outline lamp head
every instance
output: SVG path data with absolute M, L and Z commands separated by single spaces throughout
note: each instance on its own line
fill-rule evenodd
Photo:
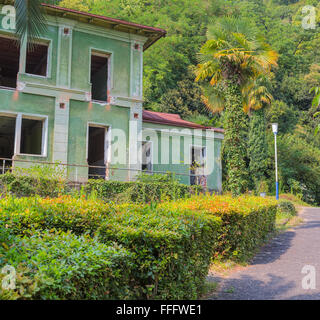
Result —
M 278 132 L 278 123 L 272 123 L 272 130 L 274 134 L 277 134 Z

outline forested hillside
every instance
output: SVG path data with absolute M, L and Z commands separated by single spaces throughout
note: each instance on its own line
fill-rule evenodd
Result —
M 250 111 L 247 116 L 247 165 L 251 178 L 248 184 L 248 190 L 273 192 L 274 188 L 274 153 L 273 135 L 270 129 L 270 122 L 279 122 L 279 159 L 280 187 L 282 191 L 300 194 L 308 202 L 320 203 L 320 138 L 313 133 L 318 120 L 314 119 L 315 108 L 310 108 L 313 95 L 309 92 L 312 87 L 320 86 L 320 5 L 319 0 L 144 0 L 64 0 L 59 3 L 63 6 L 162 28 L 168 30 L 168 35 L 146 51 L 144 58 L 144 88 L 145 108 L 158 111 L 178 113 L 184 118 L 201 123 L 216 126 L 223 126 L 224 112 L 214 107 L 210 112 L 204 102 L 208 87 L 205 82 L 195 82 L 195 71 L 197 67 L 200 49 L 207 39 L 207 30 L 215 27 L 216 18 L 231 15 L 248 22 L 279 55 L 277 68 L 273 68 L 268 81 L 264 84 L 273 98 L 271 104 L 258 111 Z M 317 7 L 317 28 L 306 30 L 300 25 L 304 15 L 302 9 L 306 4 Z M 228 189 L 228 173 L 225 172 L 225 188 Z

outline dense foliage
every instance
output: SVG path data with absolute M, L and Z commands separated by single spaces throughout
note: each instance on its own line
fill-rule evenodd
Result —
M 0 241 L 0 267 L 8 264 L 16 268 L 17 276 L 17 289 L 12 291 L 0 290 L 0 298 L 10 299 L 84 299 L 91 298 L 108 299 L 117 298 L 190 299 L 197 298 L 202 292 L 212 256 L 231 256 L 241 259 L 247 258 L 274 228 L 276 205 L 274 200 L 250 197 L 244 197 L 237 199 L 229 197 L 201 196 L 178 202 L 164 203 L 157 207 L 153 205 L 113 205 L 98 201 L 88 201 L 83 198 L 63 197 L 54 199 L 6 197 L 0 200 Z
M 320 1 L 314 0 L 280 1 L 276 0 L 175 0 L 171 1 L 163 0 L 150 2 L 145 0 L 114 0 L 110 1 L 98 0 L 62 0 L 59 5 L 163 28 L 168 31 L 168 35 L 146 51 L 144 57 L 144 94 L 146 102 L 144 107 L 161 111 L 178 113 L 197 122 L 214 125 L 223 125 L 224 112 L 217 117 L 207 111 L 201 97 L 207 89 L 192 81 L 195 77 L 193 71 L 198 63 L 198 52 L 207 39 L 206 33 L 209 26 L 214 27 L 213 20 L 226 15 L 232 15 L 249 21 L 279 55 L 278 66 L 271 75 L 271 80 L 266 86 L 274 99 L 266 114 L 267 124 L 274 121 L 279 121 L 280 140 L 285 133 L 300 139 L 303 153 L 309 153 L 310 148 L 320 149 L 320 135 L 314 137 L 314 130 L 320 120 L 313 117 L 316 107 L 310 108 L 313 96 L 309 89 L 320 85 L 320 54 L 318 48 L 320 43 L 319 22 Z M 274 152 L 263 149 L 262 155 L 267 155 L 268 172 L 259 177 L 261 170 L 254 163 L 258 158 L 253 154 L 253 163 L 248 159 L 246 164 L 255 179 L 267 180 L 268 189 L 273 190 L 274 180 Z M 288 167 L 281 166 L 280 171 L 283 190 L 289 192 L 298 184 L 301 188 L 312 183 L 312 179 L 306 184 L 305 178 L 290 177 L 282 170 L 291 171 L 291 166 L 298 167 L 298 163 L 292 161 Z M 302 20 L 308 14 L 301 11 L 305 5 L 314 5 L 317 9 L 316 29 L 302 29 Z M 316 180 L 320 178 L 315 160 L 311 160 L 304 166 Z M 320 203 L 319 195 L 314 196 L 314 191 L 310 190 L 311 195 L 306 198 L 313 198 L 315 203 Z M 273 135 L 268 126 L 264 130 L 269 137 Z M 279 153 L 285 157 L 285 152 L 280 145 Z M 268 140 L 268 144 L 274 144 L 272 140 Z M 224 183 L 228 187 L 228 180 Z M 229 177 L 226 171 L 225 178 Z M 307 189 L 304 194 L 310 193 Z
M 137 181 L 131 182 L 107 181 L 102 179 L 90 180 L 78 190 L 64 179 L 63 176 L 54 170 L 48 170 L 44 167 L 38 167 L 12 172 L 8 172 L 0 176 L 0 189 L 3 194 L 13 194 L 17 196 L 30 196 L 37 195 L 43 197 L 57 197 L 61 195 L 82 194 L 90 198 L 100 199 L 108 202 L 125 203 L 146 203 L 166 201 L 189 197 L 193 194 L 197 194 L 203 192 L 202 186 L 190 186 L 179 183 L 177 179 L 171 174 L 150 175 L 142 174 L 137 177 Z

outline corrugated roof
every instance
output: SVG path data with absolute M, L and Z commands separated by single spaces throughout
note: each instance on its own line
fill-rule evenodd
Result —
M 143 110 L 143 122 L 153 123 L 157 124 L 161 124 L 177 126 L 182 127 L 197 129 L 211 130 L 217 132 L 224 133 L 224 130 L 220 128 L 215 128 L 201 125 L 188 121 L 181 119 L 180 115 L 176 114 L 164 113 L 151 111 L 147 110 Z
M 80 11 L 61 7 L 53 5 L 42 3 L 42 6 L 46 9 L 47 13 L 54 13 L 56 14 L 61 13 L 62 16 L 66 18 L 88 18 L 88 22 L 99 25 L 103 24 L 102 26 L 120 31 L 138 34 L 144 36 L 148 38 L 144 46 L 144 51 L 163 36 L 164 38 L 167 32 L 164 30 L 159 28 L 151 27 L 135 23 L 103 16 Z

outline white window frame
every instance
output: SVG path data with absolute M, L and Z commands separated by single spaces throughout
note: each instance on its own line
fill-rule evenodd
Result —
M 92 127 L 102 128 L 105 129 L 105 147 L 104 160 L 104 164 L 107 165 L 111 163 L 111 136 L 112 138 L 111 134 L 112 126 L 107 124 L 92 122 L 87 122 L 86 144 L 86 161 L 88 160 L 88 156 L 89 138 L 89 128 Z
M 43 157 L 47 157 L 48 134 L 48 116 L 45 116 L 36 114 L 32 114 L 18 113 L 16 119 L 16 123 L 15 144 L 15 150 L 14 154 L 17 155 L 24 156 Z M 22 119 L 28 119 L 33 120 L 42 121 L 42 131 L 41 150 L 41 155 L 35 154 L 21 153 L 21 143 L 22 123 Z
M 25 65 L 24 74 L 32 77 L 41 78 L 50 78 L 51 76 L 51 69 L 52 51 L 52 39 L 42 38 L 33 42 L 36 44 L 45 45 L 49 46 L 48 47 L 47 54 L 47 65 L 46 74 L 45 76 L 29 73 L 26 72 L 27 64 L 27 50 L 26 48 L 26 52 L 24 52 L 25 56 Z
M 93 100 L 92 97 L 92 93 L 91 72 L 91 65 L 92 55 L 100 56 L 108 59 L 108 75 L 107 88 L 109 92 L 109 96 L 111 94 L 111 90 L 112 90 L 114 86 L 113 83 L 113 57 L 114 55 L 112 51 L 104 50 L 92 47 L 90 47 L 89 50 L 89 74 L 88 76 L 90 88 L 91 97 L 91 101 L 96 102 L 94 101 L 107 103 L 107 101 Z
M 24 156 L 41 157 L 47 157 L 48 143 L 48 116 L 37 114 L 19 113 L 7 111 L 0 110 L 0 116 L 15 118 L 16 119 L 15 126 L 14 149 L 14 155 Z M 21 135 L 22 123 L 22 119 L 27 119 L 43 121 L 42 132 L 42 137 L 41 154 L 26 154 L 20 152 L 21 146 Z

